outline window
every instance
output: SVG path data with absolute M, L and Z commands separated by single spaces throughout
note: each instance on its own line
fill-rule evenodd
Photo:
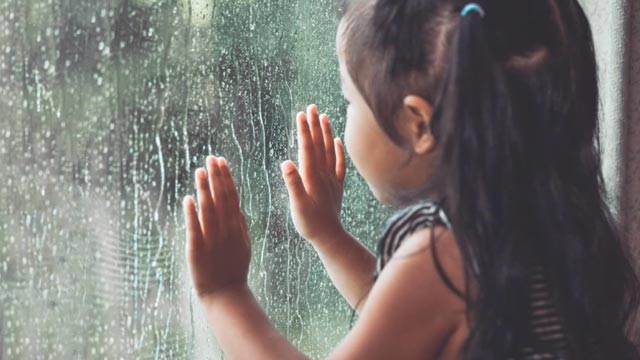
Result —
M 193 192 L 193 173 L 208 154 L 223 154 L 229 161 L 239 187 L 254 246 L 249 282 L 274 323 L 300 349 L 313 358 L 325 355 L 349 329 L 350 308 L 330 282 L 313 248 L 296 234 L 290 219 L 286 192 L 279 168 L 280 161 L 296 157 L 294 114 L 314 102 L 332 118 L 336 133 L 341 136 L 344 120 L 334 43 L 337 20 L 334 0 L 293 1 L 259 0 L 8 0 L 0 3 L 0 222 L 0 359 L 54 358 L 58 359 L 221 358 L 190 287 L 184 256 L 184 225 L 180 207 L 182 196 Z M 379 206 L 352 167 L 349 171 L 342 215 L 347 228 L 373 248 L 380 224 L 390 210 Z

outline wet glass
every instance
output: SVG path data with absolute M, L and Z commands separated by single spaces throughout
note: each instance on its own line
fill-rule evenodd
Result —
M 183 196 L 194 193 L 193 173 L 209 153 L 226 156 L 236 180 L 251 233 L 253 252 L 249 283 L 277 328 L 308 356 L 324 357 L 348 330 L 351 311 L 328 278 L 314 249 L 296 233 L 289 216 L 287 195 L 278 164 L 297 155 L 294 114 L 314 102 L 331 117 L 337 137 L 343 134 L 345 108 L 340 93 L 335 41 L 338 19 L 335 0 L 2 0 L 0 8 L 0 359 L 53 359 L 222 358 L 191 289 L 184 254 L 184 224 L 180 207 Z M 349 163 L 342 217 L 346 227 L 372 250 L 382 222 L 391 211 L 375 202 L 366 185 Z

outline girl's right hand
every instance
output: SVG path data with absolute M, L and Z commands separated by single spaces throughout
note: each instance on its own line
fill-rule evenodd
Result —
M 299 234 L 314 245 L 330 241 L 344 230 L 340 221 L 340 212 L 343 195 L 345 172 L 346 174 L 344 148 L 340 138 L 334 138 L 327 114 L 319 117 L 316 105 L 312 105 L 308 107 L 306 116 L 303 112 L 298 113 L 296 120 L 299 152 L 299 170 L 293 162 L 288 160 L 280 164 L 289 194 L 291 214 L 294 225 Z

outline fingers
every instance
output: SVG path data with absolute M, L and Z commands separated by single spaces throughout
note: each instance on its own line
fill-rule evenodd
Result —
M 201 226 L 201 234 L 203 239 L 213 239 L 217 238 L 219 234 L 214 235 L 215 228 L 221 224 L 225 225 L 232 221 L 236 222 L 240 220 L 240 214 L 239 197 L 232 177 L 226 159 L 213 156 L 208 156 L 206 160 L 207 171 L 201 168 L 196 171 L 196 180 L 200 210 L 197 215 L 199 219 L 198 222 Z M 185 206 L 187 206 L 188 200 L 185 200 Z
M 319 164 L 325 164 L 326 159 L 325 152 L 325 145 L 323 135 L 318 116 L 318 111 L 316 105 L 310 105 L 307 110 L 307 119 L 309 123 L 310 131 L 312 136 L 314 147 L 314 151 Z
M 241 210 L 240 213 L 240 223 L 243 233 L 247 234 L 249 233 L 246 219 Z M 246 243 L 250 248 L 251 246 L 251 241 L 248 235 L 245 238 Z
M 302 111 L 297 116 L 296 121 L 297 125 L 298 145 L 298 159 L 302 173 L 306 175 L 308 173 L 312 170 L 312 166 L 315 153 L 310 130 L 309 125 L 307 121 L 306 116 Z
M 185 219 L 187 234 L 187 244 L 186 242 L 187 254 L 188 256 L 192 256 L 194 249 L 198 249 L 202 244 L 203 235 L 202 235 L 200 223 L 198 219 L 198 215 L 196 211 L 195 200 L 190 196 L 186 196 L 183 201 L 183 208 Z
M 209 179 L 213 192 L 213 197 L 217 211 L 218 220 L 220 224 L 226 224 L 228 219 L 229 212 L 228 203 L 228 190 L 225 181 L 224 176 L 219 164 L 219 160 L 214 156 L 209 156 L 207 159 L 207 167 L 209 175 Z
M 217 163 L 217 158 L 214 156 L 210 155 L 206 157 L 205 163 L 206 169 L 208 176 L 208 182 L 211 195 L 214 202 L 215 206 L 217 206 L 216 201 L 216 193 L 218 189 L 214 187 L 214 179 L 213 166 L 218 164 Z
M 238 192 L 230 171 L 227 161 L 223 156 L 217 159 L 226 197 L 225 199 L 226 203 L 224 208 L 220 208 L 227 216 L 227 221 L 231 222 L 234 226 L 238 226 L 243 230 L 243 224 L 247 224 L 246 223 L 240 209 Z
M 286 185 L 289 195 L 290 199 L 300 199 L 306 195 L 306 190 L 304 184 L 300 175 L 294 163 L 288 160 L 281 164 L 281 168 L 283 176 L 285 180 Z
M 332 130 L 330 125 L 328 116 L 324 113 L 320 118 L 320 124 L 322 129 L 324 144 L 324 151 L 326 155 L 326 158 L 329 169 L 334 169 L 336 165 L 336 160 L 334 140 Z
M 346 167 L 345 158 L 344 147 L 339 137 L 334 140 L 335 144 L 336 154 L 336 165 L 335 169 L 338 180 L 342 183 L 344 183 L 346 172 Z
M 196 169 L 196 181 L 198 204 L 200 210 L 198 214 L 202 232 L 205 236 L 212 232 L 214 224 L 210 223 L 214 220 L 214 204 L 209 185 L 209 181 L 207 179 L 207 174 L 203 168 Z
M 228 210 L 233 212 L 233 214 L 238 214 L 239 208 L 239 198 L 236 187 L 230 172 L 226 159 L 221 156 L 218 160 L 219 167 L 221 171 L 222 177 L 224 182 L 225 190 L 227 197 L 228 206 L 229 206 Z
M 308 179 L 313 178 L 313 172 L 318 164 L 327 165 L 329 169 L 335 169 L 337 160 L 333 135 L 328 116 L 325 114 L 319 117 L 316 105 L 310 105 L 307 109 L 307 113 L 299 113 L 297 117 L 299 159 L 300 171 L 303 178 Z

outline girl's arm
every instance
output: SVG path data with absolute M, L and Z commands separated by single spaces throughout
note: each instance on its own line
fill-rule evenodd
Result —
M 233 359 L 308 359 L 277 331 L 257 302 L 247 284 L 251 244 L 234 185 L 225 160 L 212 157 L 207 159 L 208 175 L 201 168 L 196 172 L 199 212 L 191 196 L 185 199 L 184 206 L 187 229 L 187 244 L 186 253 L 193 284 L 199 299 L 204 307 L 207 319 L 222 349 Z M 465 318 L 464 305 L 444 284 L 438 275 L 427 247 L 430 246 L 429 231 L 423 230 L 412 235 L 404 241 L 381 273 L 371 290 L 368 300 L 354 328 L 329 356 L 331 360 L 379 359 L 458 358 L 457 350 L 450 350 L 451 339 L 459 338 L 461 319 Z M 455 254 L 455 240 L 444 238 L 438 243 L 443 268 L 459 289 L 461 276 L 459 256 Z
M 373 274 L 376 264 L 376 259 L 374 255 L 346 230 L 343 230 L 326 241 L 316 243 L 312 243 L 320 258 L 323 263 L 328 274 L 333 283 L 352 308 L 359 314 L 365 303 L 369 292 L 373 284 Z
M 201 300 L 207 320 L 214 335 L 227 356 L 231 359 L 279 359 L 288 360 L 309 359 L 299 351 L 284 337 L 277 331 L 247 286 L 237 286 L 228 288 L 216 295 Z
M 466 336 L 464 303 L 448 289 L 437 273 L 430 252 L 430 233 L 427 228 L 408 237 L 387 264 L 372 289 L 367 303 L 354 327 L 328 356 L 328 360 L 439 359 L 458 359 Z M 248 287 L 240 286 L 227 289 L 202 301 L 210 325 L 220 345 L 230 359 L 258 359 L 289 360 L 308 359 L 277 331 L 256 300 Z M 453 239 L 449 233 L 441 237 L 438 246 L 443 267 L 456 286 L 462 290 L 463 279 L 460 258 Z
M 237 191 L 225 159 L 211 156 L 206 159 L 207 172 L 201 168 L 196 171 L 196 182 L 198 205 L 197 212 L 194 199 L 190 196 L 186 197 L 183 204 L 187 230 L 186 255 L 192 282 L 199 300 L 204 307 L 207 319 L 223 350 L 233 359 L 304 359 L 305 357 L 299 352 L 275 329 L 254 297 L 247 284 L 247 279 L 251 253 L 251 242 L 249 237 L 245 218 L 240 209 Z
M 209 157 L 207 161 L 208 174 L 202 168 L 196 171 L 199 212 L 191 196 L 186 198 L 184 204 L 187 231 L 186 254 L 192 281 L 198 297 L 204 306 L 208 321 L 223 350 L 233 359 L 303 359 L 307 358 L 288 342 L 274 327 L 254 297 L 247 284 L 247 280 L 251 251 L 251 244 L 245 219 L 240 209 L 237 191 L 225 160 Z M 428 247 L 437 245 L 431 243 L 428 229 L 413 234 L 405 240 L 385 267 L 372 289 L 354 328 L 329 357 L 333 360 L 369 359 L 402 359 L 435 358 L 449 347 L 445 346 L 460 327 L 461 319 L 465 318 L 464 303 L 445 286 L 434 266 Z M 450 236 L 443 236 L 438 243 L 442 267 L 458 288 L 462 289 L 460 258 L 455 251 L 455 243 Z M 458 357 L 456 352 L 450 358 Z
M 359 302 L 358 311 L 364 306 L 366 296 L 371 288 L 376 259 L 372 253 L 342 227 L 339 217 L 341 207 L 346 169 L 344 148 L 339 138 L 334 139 L 327 115 L 319 116 L 315 105 L 311 105 L 307 110 L 307 114 L 299 113 L 296 120 L 297 125 L 299 169 L 290 161 L 285 161 L 282 165 L 282 170 L 289 194 L 292 219 L 297 231 L 310 242 L 318 253 L 333 283 L 353 309 Z
M 431 229 L 423 229 L 408 236 L 402 243 L 381 272 L 370 292 L 367 301 L 355 325 L 327 359 L 334 360 L 369 359 L 460 359 L 460 351 L 468 333 L 466 321 L 466 307 L 464 301 L 451 291 L 440 277 L 431 255 L 430 246 L 437 246 L 442 268 L 457 289 L 465 289 L 462 262 L 455 240 L 451 232 L 438 227 L 434 235 L 438 243 L 431 243 Z

